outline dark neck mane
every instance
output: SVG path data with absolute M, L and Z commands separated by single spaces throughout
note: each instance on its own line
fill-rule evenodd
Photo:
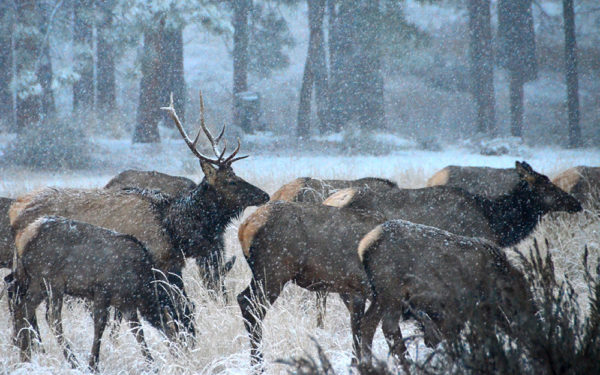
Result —
M 497 242 L 501 247 L 515 245 L 530 234 L 535 228 L 544 212 L 541 206 L 537 201 L 525 181 L 520 181 L 510 193 L 501 196 L 493 200 L 485 197 L 471 194 L 472 199 L 475 201 L 478 207 L 488 220 L 491 228 L 496 235 Z

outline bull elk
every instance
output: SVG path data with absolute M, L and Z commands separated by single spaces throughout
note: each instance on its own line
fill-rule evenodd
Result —
M 259 349 L 262 338 L 262 322 L 267 312 L 267 307 L 275 302 L 287 282 L 294 282 L 299 286 L 311 291 L 330 292 L 339 293 L 344 303 L 350 312 L 355 354 L 359 354 L 359 326 L 366 300 L 370 293 L 366 276 L 356 252 L 359 241 L 368 231 L 386 220 L 382 215 L 359 210 L 339 209 L 322 205 L 309 205 L 292 202 L 274 201 L 260 207 L 240 225 L 238 234 L 242 249 L 252 273 L 250 285 L 243 291 L 237 297 L 246 328 L 250 336 L 252 363 L 257 364 L 262 361 L 262 354 Z
M 396 183 L 386 179 L 371 177 L 362 178 L 354 180 L 340 180 L 318 179 L 307 177 L 300 177 L 280 187 L 271 197 L 271 201 L 279 200 L 293 202 L 320 204 L 330 195 L 342 189 L 353 187 L 361 188 L 366 187 L 374 191 L 383 193 L 390 189 L 398 187 Z M 317 318 L 317 327 L 322 328 L 324 325 L 324 320 L 326 308 L 327 293 L 323 292 L 316 292 Z
M 155 281 L 152 258 L 142 243 L 132 236 L 122 234 L 86 223 L 60 217 L 44 217 L 37 219 L 22 231 L 16 243 L 16 263 L 13 274 L 14 280 L 10 287 L 13 311 L 15 341 L 21 350 L 21 360 L 28 360 L 31 355 L 31 337 L 27 328 L 30 322 L 34 320 L 37 306 L 45 299 L 49 299 L 48 320 L 51 328 L 63 350 L 65 357 L 75 367 L 77 363 L 64 339 L 61 314 L 64 295 L 85 298 L 93 303 L 92 312 L 94 324 L 94 336 L 89 365 L 93 370 L 97 369 L 101 340 L 107 322 L 109 306 L 113 306 L 127 317 L 146 358 L 152 359 L 145 341 L 137 312 L 152 325 L 163 332 L 171 339 L 177 338 L 177 328 L 170 320 L 175 314 L 175 307 L 167 291 Z
M 512 191 L 520 180 L 519 175 L 515 168 L 508 168 L 504 169 L 500 168 L 463 166 L 455 166 L 451 165 L 444 168 L 437 172 L 427 180 L 427 187 L 440 186 L 451 186 L 461 188 L 472 194 L 484 196 L 490 198 L 496 198 Z
M 361 327 L 363 361 L 370 362 L 373 337 L 378 324 L 382 320 L 382 327 L 389 332 L 392 342 L 388 342 L 394 353 L 402 359 L 405 366 L 404 355 L 406 349 L 398 323 L 403 313 L 408 313 L 422 325 L 426 346 L 435 347 L 441 340 L 457 337 L 468 318 L 474 316 L 476 309 L 486 322 L 485 326 L 493 330 L 495 324 L 509 330 L 511 324 L 534 318 L 534 310 L 530 288 L 523 274 L 510 264 L 504 252 L 492 243 L 482 239 L 465 237 L 435 228 L 400 220 L 393 220 L 378 226 L 366 235 L 359 243 L 358 254 L 367 275 L 372 292 L 372 302 L 362 320 Z
M 152 171 L 126 170 L 111 179 L 104 187 L 104 189 L 113 190 L 136 189 L 156 191 L 167 195 L 173 198 L 181 197 L 186 195 L 198 186 L 195 182 L 185 177 L 168 175 L 168 174 Z M 217 293 L 225 293 L 224 283 L 220 282 L 219 276 L 229 273 L 235 262 L 235 256 L 225 262 L 209 263 L 203 257 L 195 258 L 200 271 L 200 276 L 205 282 L 207 288 Z M 219 251 L 222 255 L 225 249 Z M 216 265 L 217 269 L 213 268 Z
M 519 175 L 519 182 L 510 193 L 494 199 L 472 194 L 460 188 L 441 186 L 430 187 L 421 189 L 392 189 L 384 194 L 378 194 L 367 189 L 358 189 L 354 188 L 342 190 L 329 197 L 323 204 L 339 207 L 374 210 L 381 212 L 389 219 L 401 219 L 446 230 L 453 233 L 470 237 L 483 237 L 501 246 L 510 246 L 519 242 L 532 232 L 543 215 L 555 211 L 578 212 L 582 210 L 581 204 L 573 197 L 556 186 L 544 175 L 537 173 L 525 162 L 516 162 L 516 170 Z
M 591 202 L 600 198 L 600 167 L 578 166 L 565 170 L 553 179 L 553 183 L 555 184 L 565 191 L 569 193 L 582 202 Z
M 174 109 L 171 96 L 171 105 L 165 108 L 171 116 L 190 150 L 198 158 L 205 177 L 197 187 L 183 196 L 171 198 L 157 193 L 142 191 L 114 191 L 99 189 L 56 189 L 48 188 L 18 198 L 9 211 L 10 220 L 17 240 L 25 228 L 39 217 L 53 215 L 71 218 L 134 236 L 145 245 L 158 269 L 167 275 L 170 283 L 184 291 L 181 276 L 185 257 L 201 258 L 213 270 L 218 270 L 223 256 L 223 236 L 227 225 L 247 207 L 266 203 L 270 197 L 264 191 L 236 176 L 231 164 L 247 156 L 236 157 L 241 146 L 239 142 L 234 152 L 225 158 L 225 148 L 219 152 L 218 144 L 225 130 L 215 139 L 206 127 L 201 106 L 201 128 L 193 141 L 189 139 Z M 200 153 L 196 147 L 202 132 L 206 135 L 216 156 L 212 159 Z M 194 332 L 190 303 L 184 303 L 185 311 L 183 322 L 190 332 Z M 221 283 L 220 275 L 216 274 L 209 278 Z

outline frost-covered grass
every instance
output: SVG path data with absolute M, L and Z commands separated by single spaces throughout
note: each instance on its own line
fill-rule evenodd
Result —
M 250 273 L 237 240 L 238 220 L 226 232 L 226 250 L 228 256 L 237 255 L 237 262 L 227 278 L 228 298 L 212 299 L 201 283 L 194 263 L 184 269 L 184 281 L 196 308 L 195 313 L 198 335 L 195 346 L 191 348 L 169 345 L 158 332 L 144 323 L 146 338 L 155 361 L 151 364 L 145 363 L 133 335 L 122 325 L 113 339 L 106 330 L 101 350 L 100 371 L 105 374 L 154 372 L 163 374 L 245 374 L 251 372 L 248 339 L 235 298 L 249 283 Z M 448 164 L 511 167 L 516 159 L 526 159 L 535 169 L 552 176 L 565 168 L 579 164 L 600 165 L 600 150 L 571 151 L 556 149 L 527 149 L 526 155 L 485 157 L 458 147 L 441 152 L 406 150 L 383 156 L 338 156 L 260 155 L 257 150 L 252 157 L 234 164 L 236 173 L 272 193 L 282 184 L 300 176 L 328 178 L 355 178 L 367 176 L 377 176 L 389 178 L 406 187 L 421 187 L 432 173 Z M 348 313 L 337 296 L 329 297 L 325 328 L 317 329 L 314 298 L 311 293 L 294 286 L 289 286 L 268 312 L 264 327 L 264 350 L 267 374 L 286 373 L 286 366 L 276 363 L 277 359 L 317 353 L 312 338 L 316 338 L 339 374 L 348 373 L 351 357 L 351 340 Z M 99 187 L 105 184 L 112 175 L 120 169 L 135 167 L 185 175 L 199 182 L 201 175 L 197 163 L 179 141 L 169 140 L 160 146 L 133 146 L 123 141 L 103 140 L 96 143 L 95 153 L 103 155 L 105 166 L 95 171 L 61 173 L 33 172 L 12 168 L 4 169 L 0 183 L 0 195 L 15 196 L 41 186 Z M 583 214 L 546 217 L 534 235 L 539 239 L 548 238 L 559 275 L 570 278 L 578 291 L 584 293 L 580 263 L 584 245 L 588 246 L 592 260 L 600 254 L 600 211 L 589 208 Z M 11 343 L 12 331 L 6 300 L 0 301 L 0 372 L 23 374 L 86 373 L 86 367 L 71 370 L 44 320 L 45 306 L 38 308 L 43 351 L 36 351 L 31 363 L 20 363 L 18 351 Z M 81 363 L 86 363 L 91 346 L 93 331 L 90 313 L 81 301 L 70 300 L 63 312 L 66 336 Z M 386 359 L 387 348 L 380 331 L 376 337 L 375 353 L 379 358 Z M 415 329 L 413 325 L 402 323 L 410 335 Z M 420 344 L 418 351 L 422 357 L 427 350 Z M 526 250 L 531 242 L 526 242 L 519 247 Z

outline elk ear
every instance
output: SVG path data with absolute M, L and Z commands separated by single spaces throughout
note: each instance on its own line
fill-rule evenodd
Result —
M 200 160 L 200 164 L 203 171 L 206 179 L 209 184 L 214 185 L 215 181 L 216 181 L 217 169 L 211 164 L 202 160 Z
M 522 162 L 516 161 L 515 166 L 516 170 L 519 175 L 521 179 L 529 183 L 529 184 L 533 184 L 535 182 L 536 178 L 535 173 L 531 167 L 530 165 L 525 162 Z

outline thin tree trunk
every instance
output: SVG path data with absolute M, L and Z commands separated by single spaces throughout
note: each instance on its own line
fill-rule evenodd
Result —
M 248 26 L 249 14 L 252 4 L 251 0 L 234 0 L 233 5 L 234 10 L 233 21 L 234 32 L 233 39 L 233 92 L 234 96 L 233 105 L 233 111 L 234 123 L 238 126 L 242 126 L 242 110 L 241 103 L 237 98 L 237 94 L 248 90 L 247 78 L 248 74 L 248 47 L 249 43 Z M 248 132 L 251 129 L 243 129 Z
M 581 147 L 582 143 L 581 135 L 580 122 L 578 83 L 577 50 L 575 27 L 574 4 L 573 0 L 563 0 L 564 32 L 565 30 L 565 64 L 566 72 L 567 94 L 568 122 L 568 147 L 572 148 Z
M 327 65 L 327 61 L 325 49 L 324 19 L 326 4 L 326 0 L 319 0 L 319 10 L 321 14 L 321 18 L 315 26 L 318 27 L 317 36 L 317 45 L 316 54 L 314 62 L 314 70 L 315 98 L 317 110 L 317 116 L 319 120 L 319 127 L 322 134 L 331 131 L 331 126 L 329 118 L 329 79 Z
M 162 49 L 164 52 L 163 57 L 165 80 L 163 84 L 164 89 L 161 99 L 165 104 L 168 103 L 170 93 L 173 93 L 174 99 L 174 105 L 179 117 L 185 122 L 185 113 L 186 91 L 184 75 L 183 34 L 183 27 L 175 27 L 177 28 L 165 30 L 163 41 L 164 45 Z M 165 123 L 171 126 L 172 122 L 165 116 Z
M 343 100 L 344 74 L 344 61 L 340 58 L 340 54 L 344 49 L 344 36 L 348 34 L 345 31 L 345 23 L 340 21 L 339 12 L 337 8 L 337 0 L 328 0 L 328 35 L 329 57 L 329 117 L 330 125 L 333 131 L 340 131 L 347 118 L 344 112 L 345 107 Z
M 100 15 L 97 27 L 97 103 L 99 112 L 105 114 L 111 112 L 115 109 L 116 104 L 115 56 L 112 36 L 114 0 L 97 0 L 97 5 Z
M 161 117 L 160 108 L 166 104 L 161 102 L 161 85 L 164 83 L 162 74 L 163 66 L 161 60 L 163 31 L 165 22 L 164 17 L 157 17 L 156 28 L 147 29 L 144 34 L 144 54 L 142 62 L 142 76 L 140 86 L 140 94 L 138 106 L 136 126 L 134 130 L 133 139 L 133 143 L 146 143 L 159 142 L 160 138 L 158 130 L 158 122 Z
M 309 136 L 310 126 L 311 102 L 313 84 L 315 81 L 315 73 L 319 51 L 323 44 L 323 35 L 322 28 L 325 6 L 325 0 L 319 0 L 313 1 L 308 0 L 308 15 L 310 32 L 309 41 L 309 45 L 305 65 L 301 90 L 300 93 L 300 99 L 297 122 L 297 134 L 300 138 Z
M 0 46 L 2 46 L 0 49 L 0 118 L 8 129 L 14 129 L 13 118 L 13 96 L 10 84 L 13 79 L 12 74 L 13 55 L 12 54 L 12 40 L 14 29 L 14 17 L 9 7 L 8 3 L 0 5 Z
M 477 128 L 478 132 L 495 136 L 497 132 L 495 121 L 495 101 L 493 75 L 493 54 L 491 42 L 491 29 L 490 0 L 468 0 L 469 24 L 471 69 L 472 87 L 472 93 L 476 101 L 477 123 Z
M 524 83 L 519 72 L 510 71 L 510 100 L 511 122 L 511 135 L 517 137 L 522 137 L 523 121 L 523 113 Z
M 94 98 L 93 55 L 93 0 L 80 0 L 73 3 L 73 37 L 75 53 L 75 70 L 79 74 L 79 78 L 73 85 L 73 110 L 78 111 L 93 109 Z

